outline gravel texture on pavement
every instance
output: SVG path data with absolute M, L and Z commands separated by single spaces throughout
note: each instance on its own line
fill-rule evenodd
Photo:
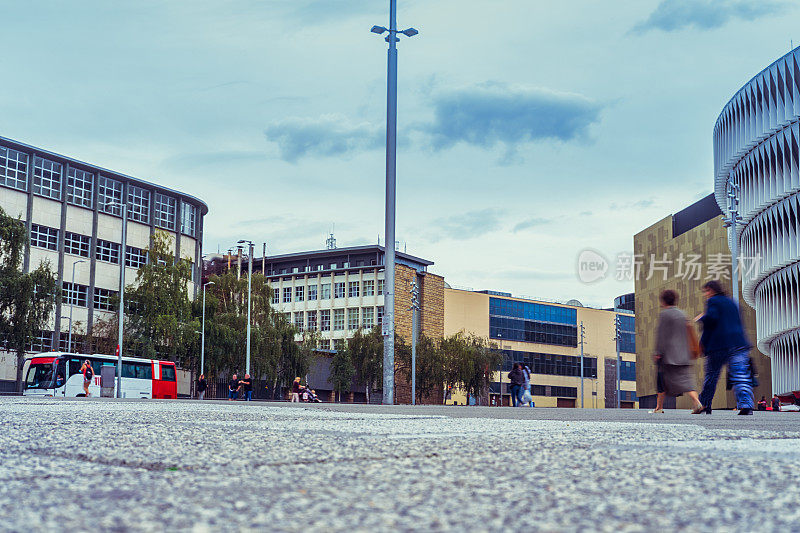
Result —
M 5 531 L 431 531 L 454 530 L 487 531 L 646 531 L 669 530 L 732 531 L 797 531 L 800 527 L 800 413 L 757 412 L 751 417 L 739 417 L 727 410 L 692 417 L 685 410 L 658 416 L 642 411 L 399 406 L 297 405 L 265 403 L 86 399 L 12 398 L 0 398 L 0 530 Z

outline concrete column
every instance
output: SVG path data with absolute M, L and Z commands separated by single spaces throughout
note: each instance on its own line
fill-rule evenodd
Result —
M 26 233 L 28 238 L 25 247 L 23 259 L 23 273 L 30 273 L 30 241 L 33 212 L 33 182 L 34 162 L 37 154 L 33 152 L 28 155 L 27 173 L 26 171 L 27 189 L 26 220 L 25 219 Z
M 61 164 L 61 213 L 58 240 L 58 255 L 59 253 L 57 276 L 57 290 L 63 291 L 63 280 L 65 257 L 65 240 L 67 209 L 67 179 L 69 164 Z M 51 344 L 51 348 L 55 351 L 59 349 L 59 345 L 61 326 L 61 319 L 62 303 L 59 298 L 56 304 L 54 329 Z
M 94 180 L 92 198 L 93 213 L 92 232 L 90 244 L 90 254 L 89 259 L 90 269 L 89 273 L 90 277 L 89 285 L 88 312 L 87 320 L 86 339 L 84 343 L 83 350 L 87 352 L 91 351 L 91 343 L 90 338 L 92 333 L 94 318 L 94 306 L 93 295 L 95 290 L 96 278 L 96 250 L 99 219 L 99 185 L 100 173 L 94 174 Z

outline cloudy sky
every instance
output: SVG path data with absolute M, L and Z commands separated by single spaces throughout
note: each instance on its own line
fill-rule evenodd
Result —
M 720 109 L 743 83 L 800 41 L 797 9 L 791 1 L 697 0 L 531 1 L 399 0 L 398 25 L 418 28 L 421 35 L 399 43 L 399 127 L 397 236 L 403 250 L 435 261 L 433 269 L 453 285 L 563 300 L 575 297 L 589 305 L 609 305 L 615 296 L 633 290 L 632 283 L 609 279 L 586 286 L 576 278 L 576 258 L 587 247 L 610 257 L 631 251 L 633 234 L 712 191 L 712 129 Z M 339 247 L 383 241 L 386 43 L 368 30 L 374 24 L 387 25 L 388 0 L 44 1 L 0 1 L 0 134 L 193 194 L 208 203 L 204 251 L 225 250 L 242 237 L 268 243 L 268 254 L 320 249 L 334 224 Z

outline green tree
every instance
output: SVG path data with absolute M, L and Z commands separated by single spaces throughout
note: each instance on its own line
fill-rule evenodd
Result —
M 129 335 L 122 350 L 137 356 L 156 359 L 165 358 L 180 361 L 185 364 L 191 363 L 197 349 L 197 332 L 201 325 L 193 315 L 188 289 L 191 278 L 191 264 L 188 259 L 175 261 L 174 242 L 169 234 L 160 230 L 155 232 L 151 245 L 148 250 L 149 261 L 138 269 L 135 283 L 125 288 L 126 306 L 125 318 L 129 321 Z
M 477 399 L 478 405 L 488 405 L 489 391 L 493 373 L 502 362 L 503 356 L 487 339 L 470 334 L 466 334 L 462 331 L 453 335 L 445 337 L 441 340 L 440 345 L 446 376 L 445 381 L 447 385 L 461 388 L 465 393 L 473 395 Z
M 377 326 L 366 332 L 361 329 L 356 331 L 352 338 L 348 339 L 346 349 L 356 370 L 358 378 L 365 386 L 366 398 L 369 403 L 370 390 L 374 389 L 383 372 L 383 340 L 380 327 Z
M 28 242 L 27 232 L 23 222 L 8 215 L 0 207 L 0 339 L 5 339 L 10 349 L 16 353 L 17 359 L 16 379 L 18 392 L 22 392 L 22 374 L 25 351 L 32 337 L 46 326 L 60 292 L 57 287 L 57 282 L 48 262 L 43 262 L 32 272 L 24 274 L 21 269 L 24 250 Z
M 209 277 L 209 282 L 215 283 L 207 287 L 206 304 L 206 368 L 209 375 L 244 371 L 246 359 L 247 298 L 247 279 L 236 275 L 233 269 L 222 274 Z M 254 273 L 251 283 L 251 369 L 254 376 L 272 381 L 277 378 L 277 368 L 284 353 L 283 342 L 284 337 L 293 339 L 294 333 L 284 319 L 272 310 L 270 302 L 273 293 L 266 278 L 258 273 Z M 200 316 L 202 312 L 202 299 L 198 299 L 195 315 Z
M 343 350 L 337 350 L 331 361 L 330 374 L 328 379 L 337 395 L 337 401 L 341 401 L 341 393 L 349 391 L 353 378 L 356 372 L 349 350 L 345 349 Z
M 420 334 L 417 341 L 416 360 L 416 399 L 417 403 L 436 394 L 437 392 L 442 391 L 447 380 L 446 363 L 439 343 L 434 339 L 423 334 Z M 397 336 L 395 344 L 396 357 L 398 374 L 409 383 L 411 382 L 411 345 L 406 343 L 402 337 Z

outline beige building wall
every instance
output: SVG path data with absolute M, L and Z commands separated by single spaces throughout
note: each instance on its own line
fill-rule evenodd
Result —
M 27 202 L 27 194 L 23 192 L 7 189 L 0 189 L 0 206 L 9 216 L 23 220 L 26 220 Z
M 597 379 L 586 377 L 583 384 L 584 404 L 586 408 L 604 408 L 606 403 L 605 360 L 616 360 L 615 324 L 616 311 L 564 305 L 547 302 L 537 302 L 543 304 L 576 309 L 578 328 L 583 321 L 585 332 L 584 356 L 597 358 Z M 492 297 L 528 302 L 532 301 L 518 298 L 497 296 L 460 289 L 444 288 L 445 311 L 444 316 L 444 334 L 451 335 L 462 331 L 489 338 L 489 302 Z M 580 344 L 576 347 L 495 339 L 489 339 L 498 349 L 561 355 L 580 356 Z M 533 374 L 532 385 L 575 387 L 578 391 L 575 406 L 580 407 L 581 396 L 580 377 Z M 536 407 L 557 407 L 558 397 L 533 395 Z M 636 382 L 622 380 L 620 389 L 624 391 L 636 391 Z M 494 373 L 494 382 L 509 383 L 507 371 Z M 467 401 L 463 392 L 457 390 L 453 395 L 453 403 L 463 404 Z M 622 352 L 620 356 L 623 361 L 636 361 L 636 354 Z M 580 328 L 577 335 L 580 342 Z M 634 402 L 634 407 L 638 407 L 638 402 Z
M 673 216 L 669 215 L 634 236 L 634 254 L 643 259 L 642 274 L 635 279 L 637 343 L 637 395 L 641 396 L 656 395 L 656 371 L 652 356 L 655 349 L 655 334 L 660 311 L 659 296 L 662 290 L 669 289 L 677 291 L 679 296 L 678 306 L 692 319 L 704 311 L 705 303 L 701 288 L 708 278 L 707 263 L 716 261 L 716 256 L 721 253 L 730 262 L 730 252 L 727 242 L 727 230 L 723 225 L 721 217 L 715 217 L 678 236 L 673 238 Z M 755 390 L 756 402 L 762 396 L 771 397 L 771 382 L 770 359 L 753 348 L 751 355 L 759 372 L 760 385 Z M 732 391 L 726 391 L 726 379 L 724 370 L 718 384 L 712 408 L 736 408 Z M 744 328 L 752 343 L 755 338 L 755 311 L 740 297 L 740 303 Z M 682 269 L 678 259 L 682 256 L 686 259 L 691 254 L 699 255 L 704 267 L 698 279 L 685 275 L 689 270 L 684 263 Z M 666 256 L 668 268 L 666 274 L 655 270 L 649 280 L 651 256 L 661 261 Z M 702 389 L 704 358 L 696 363 L 695 373 L 698 391 Z M 687 396 L 677 397 L 677 408 L 691 408 L 691 401 Z M 724 279 L 719 279 L 730 295 L 731 287 L 729 262 Z
M 444 317 L 444 334 L 449 336 L 461 331 L 470 332 L 482 337 L 489 337 L 489 295 L 470 291 L 449 288 L 445 288 L 444 293 L 445 310 Z

